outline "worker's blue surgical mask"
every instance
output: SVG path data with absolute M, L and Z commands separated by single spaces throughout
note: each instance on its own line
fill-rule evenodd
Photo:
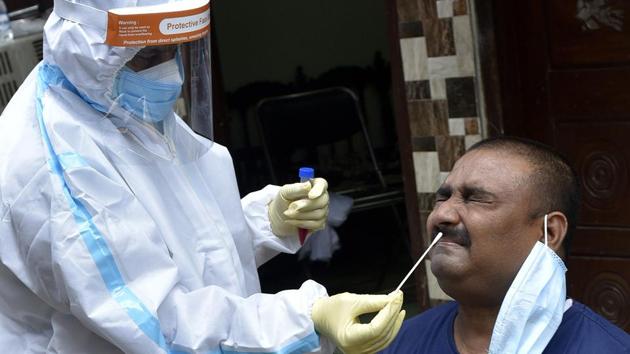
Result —
M 566 292 L 565 265 L 558 255 L 547 246 L 547 215 L 545 215 L 544 223 L 545 245 L 538 240 L 518 272 L 503 301 L 494 326 L 489 349 L 489 353 L 503 354 L 524 353 L 533 354 L 542 353 L 560 325 L 565 308 Z
M 174 104 L 180 94 L 183 81 L 181 66 L 177 58 L 175 58 L 141 71 L 135 72 L 129 68 L 123 67 L 119 72 L 114 88 L 114 98 L 118 104 L 138 118 L 151 123 L 157 123 L 163 121 L 168 115 L 172 113 Z

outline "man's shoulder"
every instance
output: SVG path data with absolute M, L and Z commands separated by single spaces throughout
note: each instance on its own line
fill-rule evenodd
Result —
M 453 319 L 457 311 L 457 302 L 449 302 L 428 310 L 405 321 L 394 341 L 382 354 L 415 353 L 434 353 L 436 349 L 441 353 L 450 353 L 452 331 L 451 333 Z
M 630 352 L 630 334 L 629 334 L 610 322 L 606 319 L 588 307 L 580 303 L 576 303 L 576 310 L 578 310 L 581 316 L 585 317 L 585 322 L 589 324 L 589 330 L 592 332 L 600 332 L 600 336 L 607 337 L 612 341 L 621 345 Z
M 586 306 L 578 302 L 574 302 L 570 309 L 566 311 L 562 322 L 548 348 L 553 350 L 553 347 L 564 348 L 562 352 L 568 348 L 574 348 L 576 353 L 587 353 L 591 350 L 598 352 L 630 353 L 630 335 L 619 328 Z M 555 352 L 550 349 L 549 353 Z

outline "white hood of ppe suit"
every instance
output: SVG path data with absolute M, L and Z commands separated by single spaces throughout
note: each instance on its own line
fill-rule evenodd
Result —
M 104 107 L 110 107 L 112 102 L 111 95 L 115 77 L 119 69 L 137 53 L 143 47 L 113 47 L 104 43 L 105 38 L 104 23 L 95 17 L 97 12 L 105 12 L 110 9 L 140 6 L 148 6 L 174 2 L 185 2 L 185 0 L 110 0 L 70 0 L 86 6 L 85 11 L 79 12 L 75 16 L 85 20 L 83 24 L 59 19 L 54 12 L 45 27 L 44 56 L 48 62 L 56 65 L 62 70 L 69 81 L 88 99 Z M 56 6 L 65 0 L 56 0 Z
M 48 62 L 57 66 L 62 70 L 69 81 L 88 99 L 104 107 L 110 107 L 112 102 L 111 93 L 117 72 L 142 48 L 138 47 L 113 47 L 104 43 L 103 23 L 97 21 L 92 25 L 85 25 L 61 19 L 53 12 L 45 27 L 44 38 L 44 56 Z M 122 0 L 104 1 L 80 0 L 75 2 L 100 10 L 105 11 L 109 9 L 136 6 L 138 2 L 147 5 L 153 5 L 167 2 L 169 1 L 144 1 Z M 89 13 L 83 13 L 87 17 Z
M 195 134 L 174 114 L 164 123 L 171 128 L 173 159 L 155 157 L 147 146 L 160 141 L 157 132 L 132 119 L 127 127 L 115 126 L 92 106 L 108 107 L 115 74 L 140 48 L 113 48 L 101 43 L 103 34 L 98 28 L 65 20 L 53 13 L 45 27 L 44 62 L 34 69 L 0 116 L 0 348 L 7 352 L 24 353 L 54 352 L 59 353 L 161 353 L 165 352 L 202 353 L 301 353 L 313 351 L 331 352 L 329 342 L 315 334 L 309 311 L 315 299 L 327 295 L 324 288 L 309 280 L 301 288 L 272 295 L 261 294 L 256 268 L 278 252 L 295 252 L 300 244 L 295 238 L 281 239 L 271 233 L 266 206 L 278 190 L 271 185 L 240 200 L 231 159 L 226 149 Z M 81 1 L 97 9 L 154 4 L 159 1 Z M 131 139 L 126 131 L 136 130 Z

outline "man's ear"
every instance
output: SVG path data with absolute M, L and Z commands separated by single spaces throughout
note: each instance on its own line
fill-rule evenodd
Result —
M 562 245 L 568 230 L 568 222 L 566 216 L 562 212 L 556 211 L 548 214 L 547 221 L 547 225 L 548 247 L 552 249 L 559 255 L 562 257 L 564 255 L 564 251 Z M 544 229 L 540 240 L 543 244 L 545 242 Z

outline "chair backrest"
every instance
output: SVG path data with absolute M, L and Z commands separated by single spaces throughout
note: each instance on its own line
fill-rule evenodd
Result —
M 297 178 L 297 168 L 301 164 L 314 165 L 316 172 L 322 167 L 316 156 L 318 147 L 335 144 L 341 141 L 353 141 L 358 136 L 367 150 L 366 163 L 375 176 L 378 183 L 384 183 L 378 167 L 356 95 L 349 89 L 342 87 L 324 89 L 264 99 L 259 102 L 256 109 L 257 120 L 260 130 L 267 162 L 273 182 L 277 184 L 295 182 Z M 301 158 L 294 157 L 296 150 L 302 150 Z M 318 173 L 326 173 L 325 170 Z

